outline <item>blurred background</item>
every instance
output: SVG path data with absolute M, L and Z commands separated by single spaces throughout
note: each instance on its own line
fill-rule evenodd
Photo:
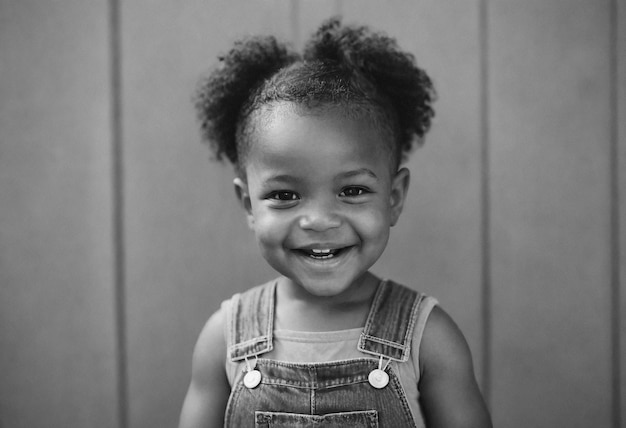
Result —
M 201 142 L 191 99 L 197 81 L 236 38 L 244 34 L 273 33 L 299 47 L 324 18 L 342 14 L 346 23 L 366 23 L 395 37 L 432 76 L 439 93 L 436 120 L 424 146 L 411 157 L 412 185 L 406 209 L 375 272 L 435 296 L 463 329 L 473 351 L 477 377 L 498 427 L 618 427 L 626 421 L 626 65 L 626 4 L 618 0 L 298 0 L 92 0 L 0 0 L 0 427 L 101 427 L 130 428 L 175 426 L 190 377 L 191 355 L 199 330 L 224 298 L 275 276 L 259 255 L 234 196 L 231 167 L 213 162 Z

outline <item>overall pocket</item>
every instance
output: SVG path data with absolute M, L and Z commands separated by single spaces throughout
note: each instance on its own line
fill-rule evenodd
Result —
M 312 415 L 288 413 L 255 411 L 255 428 L 285 428 L 289 427 L 308 428 L 314 427 L 335 428 L 378 428 L 378 414 L 376 410 L 369 410 L 365 411 L 343 412 L 323 415 Z

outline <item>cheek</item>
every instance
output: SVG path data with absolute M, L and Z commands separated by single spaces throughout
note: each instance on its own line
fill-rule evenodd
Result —
M 382 239 L 386 241 L 389 233 L 390 223 L 390 210 L 382 206 L 381 206 L 362 212 L 357 217 L 356 215 L 354 223 L 363 239 L 374 240 L 378 240 Z
M 257 241 L 261 244 L 266 246 L 271 245 L 275 245 L 283 241 L 288 229 L 281 217 L 266 210 L 261 209 L 253 211 L 255 221 L 254 230 Z

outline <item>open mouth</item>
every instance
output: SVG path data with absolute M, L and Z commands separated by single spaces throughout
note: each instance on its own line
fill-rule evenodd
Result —
M 329 260 L 334 258 L 338 256 L 350 247 L 343 247 L 345 248 L 327 249 L 303 249 L 297 250 L 301 253 L 312 259 L 317 260 Z

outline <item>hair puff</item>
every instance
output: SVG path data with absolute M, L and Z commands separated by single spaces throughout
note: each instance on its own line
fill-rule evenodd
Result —
M 340 66 L 362 73 L 388 101 L 394 109 L 398 121 L 399 133 L 399 151 L 404 154 L 410 151 L 415 140 L 420 144 L 425 134 L 429 130 L 434 113 L 432 106 L 436 96 L 432 83 L 426 72 L 417 66 L 413 55 L 400 50 L 395 40 L 382 33 L 371 32 L 367 26 L 342 26 L 339 18 L 331 18 L 323 23 L 305 46 L 303 57 L 305 61 L 335 62 Z
M 225 55 L 219 58 L 220 64 L 210 75 L 202 80 L 196 93 L 195 104 L 202 131 L 202 135 L 212 148 L 219 161 L 225 156 L 235 165 L 238 160 L 236 137 L 237 124 L 241 108 L 253 91 L 280 69 L 298 60 L 299 56 L 287 49 L 286 45 L 280 43 L 272 36 L 257 36 L 235 42 L 233 48 Z

